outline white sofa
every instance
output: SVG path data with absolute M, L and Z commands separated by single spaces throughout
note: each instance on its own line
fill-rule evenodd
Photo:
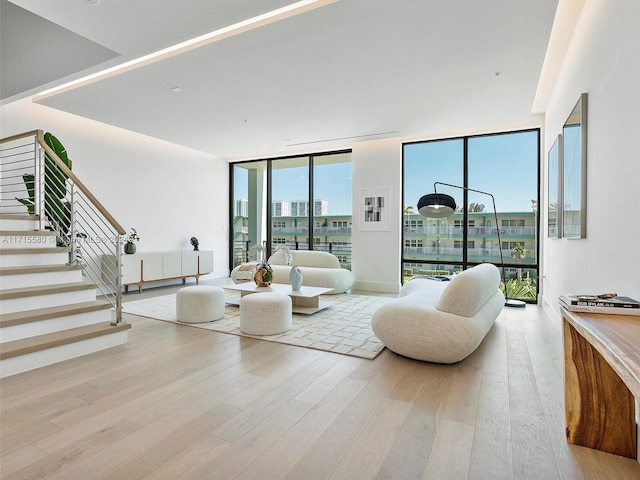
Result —
M 505 304 L 505 298 L 499 289 L 500 275 L 498 268 L 491 264 L 481 264 L 456 275 L 449 281 L 438 281 L 427 279 L 414 279 L 406 283 L 401 289 L 399 298 L 393 300 L 379 308 L 373 315 L 371 323 L 372 329 L 378 338 L 391 350 L 401 355 L 424 361 L 449 364 L 463 360 L 477 348 L 488 332 Z
M 354 285 L 354 277 L 351 271 L 341 268 L 338 258 L 331 253 L 318 251 L 295 250 L 291 251 L 292 257 L 291 263 L 287 264 L 284 253 L 278 251 L 270 257 L 268 261 L 273 270 L 273 283 L 288 284 L 291 266 L 298 266 L 303 276 L 303 286 L 325 287 L 334 289 L 329 294 L 344 293 Z M 244 264 L 232 269 L 231 278 L 234 283 L 240 283 L 253 280 L 253 273 L 252 264 Z

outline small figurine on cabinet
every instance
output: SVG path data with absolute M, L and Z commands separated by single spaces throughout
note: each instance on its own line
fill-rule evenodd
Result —
M 197 238 L 195 237 L 191 237 L 190 242 L 193 247 L 194 247 L 194 251 L 199 251 L 199 242 Z

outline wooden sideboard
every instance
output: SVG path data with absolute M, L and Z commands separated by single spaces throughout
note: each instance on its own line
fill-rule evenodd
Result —
M 120 255 L 121 263 L 122 284 L 127 292 L 130 285 L 137 285 L 141 293 L 144 283 L 180 279 L 185 283 L 186 279 L 193 276 L 198 284 L 200 276 L 213 272 L 213 251 L 201 251 L 185 250 L 180 251 L 146 252 L 131 254 L 124 254 Z M 115 264 L 115 256 L 104 256 L 103 261 L 103 277 L 113 277 L 106 266 Z
M 638 458 L 637 429 L 635 411 L 635 403 L 640 400 L 640 317 L 634 316 L 570 312 L 562 307 L 565 371 L 565 405 L 567 442 L 630 458 Z

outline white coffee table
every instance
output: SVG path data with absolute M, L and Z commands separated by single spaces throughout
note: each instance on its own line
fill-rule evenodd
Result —
M 274 292 L 288 294 L 292 300 L 292 313 L 313 314 L 330 306 L 330 303 L 320 302 L 320 295 L 325 294 L 332 291 L 334 289 L 320 287 L 302 286 L 299 291 L 293 291 L 291 285 L 279 284 L 273 284 L 268 287 L 259 287 L 253 282 L 247 282 L 243 283 L 223 286 L 224 289 L 236 291 L 241 291 L 241 297 L 250 294 L 264 292 Z M 227 299 L 225 303 L 235 304 L 239 305 L 240 299 Z

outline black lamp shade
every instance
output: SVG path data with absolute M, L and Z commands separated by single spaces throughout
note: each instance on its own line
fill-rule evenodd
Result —
M 431 193 L 433 194 L 428 194 L 421 197 L 417 205 L 419 214 L 426 217 L 439 218 L 451 216 L 456 211 L 456 202 L 450 195 L 439 193 Z

